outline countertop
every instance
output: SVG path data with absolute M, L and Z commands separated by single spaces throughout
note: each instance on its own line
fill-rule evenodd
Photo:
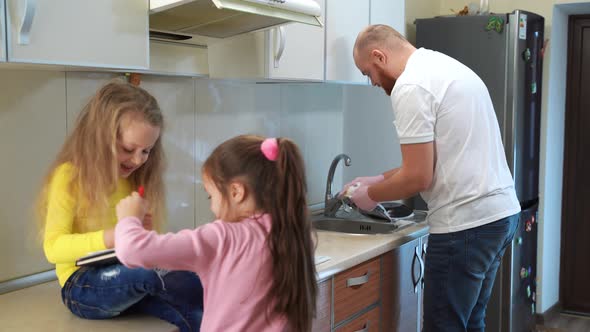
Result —
M 20 290 L 0 295 L 0 331 L 36 332 L 41 331 L 54 332 L 52 331 L 67 332 L 89 331 L 96 332 L 128 331 L 155 332 L 179 332 L 177 327 L 157 318 L 141 315 L 127 315 L 107 320 L 87 320 L 76 317 L 64 306 L 61 300 L 60 285 L 56 280 Z
M 170 332 L 177 331 L 176 327 L 163 321 L 152 317 L 131 315 L 108 320 L 97 321 L 80 319 L 71 314 L 64 306 L 61 301 L 60 288 L 57 280 L 5 294 L 0 296 L 0 331 L 61 331 L 65 332 L 74 331 L 125 331 Z M 360 235 L 317 230 L 318 244 L 315 255 L 328 256 L 329 260 L 316 265 L 319 276 L 318 281 L 326 279 L 338 273 L 396 248 L 412 240 L 427 234 L 428 230 L 426 223 L 420 223 L 402 229 L 392 234 Z
M 429 227 L 425 221 L 421 223 L 412 225 L 391 234 L 373 234 L 369 235 L 353 234 L 324 231 L 317 230 L 318 244 L 315 255 L 318 256 L 329 256 L 329 260 L 316 265 L 319 281 L 323 280 L 354 266 L 392 250 L 412 240 L 428 234 Z

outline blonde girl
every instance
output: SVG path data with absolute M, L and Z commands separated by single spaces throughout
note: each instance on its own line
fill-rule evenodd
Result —
M 202 301 L 198 297 L 202 289 L 198 277 L 191 272 L 170 272 L 141 269 L 129 269 L 120 264 L 94 267 L 76 267 L 75 261 L 88 253 L 115 247 L 114 230 L 116 222 L 115 205 L 140 185 L 145 187 L 145 196 L 152 203 L 149 215 L 144 219 L 145 227 L 159 229 L 163 213 L 164 192 L 162 177 L 164 165 L 161 137 L 163 126 L 163 117 L 156 100 L 145 90 L 122 81 L 112 81 L 101 88 L 91 99 L 79 115 L 75 128 L 67 138 L 56 159 L 50 168 L 40 196 L 39 211 L 42 223 L 44 251 L 49 262 L 55 264 L 57 277 L 62 288 L 62 299 L 66 307 L 76 316 L 89 319 L 106 319 L 131 311 L 137 311 L 156 316 L 178 326 L 181 331 L 198 331 L 202 314 Z M 196 295 L 189 298 L 184 295 L 188 291 Z

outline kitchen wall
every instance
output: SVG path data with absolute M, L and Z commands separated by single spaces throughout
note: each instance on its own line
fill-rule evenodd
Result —
M 166 126 L 163 138 L 168 161 L 168 170 L 165 177 L 167 187 L 168 229 L 173 231 L 213 221 L 201 182 L 200 167 L 214 147 L 229 137 L 243 133 L 291 137 L 300 147 L 305 159 L 309 190 L 309 204 L 323 203 L 328 168 L 334 156 L 343 152 L 349 153 L 353 159 L 353 166 L 347 169 L 346 178 L 378 173 L 387 168 L 399 166 L 399 149 L 391 122 L 388 97 L 380 90 L 372 87 L 314 83 L 257 84 L 253 82 L 232 81 L 143 75 L 142 87 L 151 92 L 158 100 L 165 116 Z M 114 73 L 66 72 L 34 70 L 0 70 L 0 154 L 2 158 L 0 165 L 0 253 L 0 282 L 51 269 L 43 255 L 33 212 L 33 203 L 46 169 L 59 149 L 67 133 L 72 130 L 78 113 L 89 98 L 101 85 L 119 75 Z M 339 166 L 332 189 L 337 192 L 342 186 L 343 166 Z
M 565 89 L 567 49 L 567 15 L 576 13 L 581 14 L 590 13 L 590 3 L 586 1 L 514 0 L 489 0 L 490 11 L 499 13 L 510 12 L 517 8 L 537 13 L 545 17 L 545 37 L 550 39 L 549 48 L 545 53 L 543 73 L 543 91 L 541 127 L 540 194 L 538 261 L 538 299 L 537 312 L 541 313 L 547 310 L 559 301 L 559 274 L 561 226 L 562 185 L 565 107 Z M 453 0 L 440 0 L 440 15 L 450 14 L 450 9 L 460 10 L 469 1 Z
M 358 176 L 370 176 L 380 174 L 387 170 L 401 166 L 401 152 L 397 135 L 393 123 L 393 114 L 391 107 L 390 99 L 381 88 L 369 86 L 344 86 L 344 122 L 343 143 L 345 151 L 351 158 L 352 162 L 351 166 L 344 168 L 344 181 L 348 182 Z
M 410 42 L 414 43 L 416 34 L 416 27 L 413 20 L 420 18 L 427 18 L 436 16 L 441 14 L 440 13 L 441 0 L 406 0 L 405 6 L 406 28 L 406 37 Z

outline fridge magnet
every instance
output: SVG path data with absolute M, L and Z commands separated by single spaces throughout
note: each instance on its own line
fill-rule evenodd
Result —
M 525 226 L 525 231 L 528 232 L 532 231 L 532 225 L 530 221 L 526 221 Z
M 525 14 L 521 14 L 519 19 L 518 32 L 519 39 L 526 40 L 527 28 L 527 15 Z
M 491 16 L 488 20 L 488 22 L 485 28 L 486 31 L 495 31 L 498 33 L 502 33 L 503 31 L 504 21 L 505 20 L 500 17 L 496 16 Z
M 523 52 L 523 59 L 525 62 L 529 62 L 531 59 L 531 53 L 529 48 L 525 48 L 527 49 Z

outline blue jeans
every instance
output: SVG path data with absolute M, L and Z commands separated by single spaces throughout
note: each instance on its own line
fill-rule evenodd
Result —
M 134 312 L 143 313 L 160 318 L 177 326 L 181 332 L 194 332 L 199 331 L 203 312 L 203 289 L 199 278 L 194 273 L 185 271 L 172 271 L 168 272 L 142 269 L 131 269 L 119 264 L 97 267 L 82 267 L 69 277 L 62 289 L 62 299 L 67 308 L 78 317 L 89 319 L 108 319 L 122 314 Z
M 486 306 L 490 297 L 496 273 L 505 250 L 512 240 L 519 223 L 519 213 L 482 226 L 458 232 L 443 234 L 430 234 L 429 239 L 425 265 L 424 314 L 423 320 L 424 324 L 423 332 L 484 331 Z

